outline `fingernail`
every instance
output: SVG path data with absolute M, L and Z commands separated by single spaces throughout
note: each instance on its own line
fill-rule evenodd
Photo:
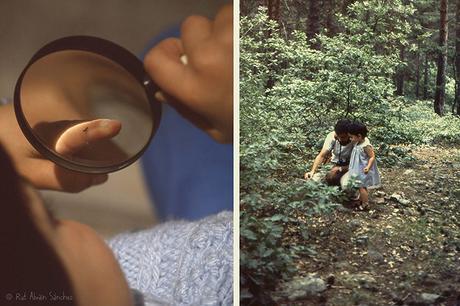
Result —
M 188 59 L 186 55 L 185 54 L 180 57 L 180 61 L 185 65 L 189 64 L 188 63 Z
M 98 185 L 103 183 L 107 181 L 108 179 L 108 175 L 97 175 L 99 176 L 94 176 L 92 180 L 93 185 Z
M 99 121 L 99 126 L 102 127 L 107 127 L 111 124 L 112 120 L 108 119 L 101 119 L 100 123 Z

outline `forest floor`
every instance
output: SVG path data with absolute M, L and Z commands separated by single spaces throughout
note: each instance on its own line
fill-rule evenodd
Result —
M 342 208 L 336 210 L 330 214 L 308 218 L 310 234 L 307 240 L 293 227 L 285 238 L 285 244 L 307 244 L 312 251 L 297 261 L 298 275 L 288 282 L 282 283 L 272 297 L 277 303 L 284 305 L 460 305 L 460 148 L 439 147 L 422 147 L 412 152 L 415 159 L 411 165 L 397 166 L 389 168 L 381 167 L 382 187 L 370 193 L 370 211 L 364 211 Z

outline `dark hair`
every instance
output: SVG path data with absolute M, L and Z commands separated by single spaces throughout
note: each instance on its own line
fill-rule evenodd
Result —
M 348 133 L 348 125 L 352 122 L 348 119 L 341 119 L 339 120 L 338 120 L 334 128 L 335 133 L 338 134 Z
M 0 220 L 0 243 L 1 247 L 0 254 L 0 304 L 8 306 L 13 305 L 77 305 L 76 297 L 69 277 L 61 260 L 39 229 L 33 218 L 21 185 L 21 179 L 15 170 L 10 158 L 0 144 L 0 203 L 1 207 Z M 59 300 L 51 301 L 57 297 Z
M 363 137 L 367 137 L 368 131 L 367 127 L 363 123 L 354 121 L 356 122 L 354 122 L 350 123 L 348 127 L 349 128 L 348 132 L 350 133 L 348 134 L 356 135 L 360 134 Z

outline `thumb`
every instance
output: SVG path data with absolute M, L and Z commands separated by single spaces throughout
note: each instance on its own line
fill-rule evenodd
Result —
M 71 155 L 77 153 L 91 143 L 101 140 L 113 138 L 115 136 L 121 131 L 121 122 L 116 120 L 104 119 L 99 119 L 91 121 L 79 123 L 67 129 L 61 134 L 57 140 L 55 147 L 56 152 L 63 155 Z

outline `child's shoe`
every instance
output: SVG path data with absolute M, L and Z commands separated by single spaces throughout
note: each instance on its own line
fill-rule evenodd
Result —
M 364 211 L 368 211 L 370 207 L 369 204 L 369 202 L 360 202 L 360 203 L 357 208 L 359 209 L 357 210 Z

